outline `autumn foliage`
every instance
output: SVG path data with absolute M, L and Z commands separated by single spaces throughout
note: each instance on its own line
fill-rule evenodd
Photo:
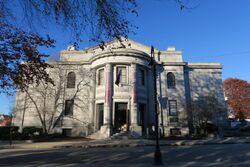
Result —
M 64 29 L 70 30 L 75 38 L 80 41 L 88 36 L 89 36 L 90 40 L 97 43 L 103 42 L 102 38 L 105 39 L 119 38 L 121 36 L 127 36 L 133 26 L 126 18 L 124 13 L 128 13 L 137 14 L 134 8 L 136 8 L 137 4 L 135 0 L 104 0 L 76 0 L 72 1 L 66 0 L 14 0 L 10 1 L 4 0 L 0 0 L 0 92 L 10 93 L 17 89 L 23 91 L 27 90 L 30 85 L 42 83 L 53 83 L 47 72 L 51 66 L 44 61 L 49 55 L 41 53 L 41 49 L 45 47 L 53 47 L 54 43 L 52 39 L 37 32 L 37 30 L 44 30 L 49 24 L 54 23 L 61 26 Z
M 237 118 L 241 119 L 250 118 L 250 83 L 246 81 L 235 78 L 229 78 L 224 81 L 224 86 L 225 94 L 228 99 L 228 104 L 233 113 L 236 117 Z
M 42 79 L 46 82 L 52 82 L 52 81 L 46 71 L 46 68 L 51 66 L 43 60 L 50 55 L 43 54 L 38 51 L 39 47 L 52 47 L 54 42 L 49 37 L 45 38 L 39 36 L 33 33 L 26 32 L 22 30 L 2 22 L 0 22 L 0 83 L 0 88 L 1 92 L 8 92 L 8 90 L 12 90 L 13 88 L 17 88 L 23 90 L 31 84 L 38 84 Z

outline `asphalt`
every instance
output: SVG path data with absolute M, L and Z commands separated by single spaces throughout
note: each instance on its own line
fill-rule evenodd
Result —
M 22 141 L 12 141 L 11 146 L 9 142 L 10 141 L 0 141 L 0 149 L 50 149 L 73 148 L 87 148 L 110 147 L 139 147 L 152 146 L 156 145 L 154 140 L 144 139 L 131 139 L 125 138 L 123 139 L 113 139 L 91 140 L 86 140 L 82 139 L 72 141 L 68 140 L 61 141 L 57 141 L 49 142 L 51 141 L 44 142 Z M 250 137 L 231 137 L 229 138 L 222 138 L 224 139 L 216 138 L 209 138 L 201 140 L 160 140 L 160 145 L 163 146 L 180 146 L 189 145 L 187 146 L 198 145 L 230 144 L 249 143 L 250 143 Z

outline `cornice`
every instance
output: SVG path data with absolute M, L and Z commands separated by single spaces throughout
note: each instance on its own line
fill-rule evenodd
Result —
M 108 51 L 97 54 L 90 58 L 89 61 L 91 63 L 96 60 L 100 58 L 106 57 L 117 56 L 122 56 L 135 57 L 144 59 L 149 60 L 150 60 L 150 58 L 148 54 L 144 52 L 134 49 L 129 49 L 125 48 L 127 49 L 118 49 L 114 51 Z
M 188 68 L 199 69 L 222 69 L 223 67 L 223 65 L 219 63 L 186 63 L 186 64 Z

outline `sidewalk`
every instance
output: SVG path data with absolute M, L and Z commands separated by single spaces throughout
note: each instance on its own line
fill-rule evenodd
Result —
M 51 149 L 63 147 L 66 145 L 71 145 L 83 143 L 83 141 L 69 141 L 47 142 L 33 142 L 29 140 L 27 141 L 13 141 L 11 145 L 10 145 L 9 141 L 0 141 L 0 150 L 3 149 L 36 149 L 40 150 L 41 149 Z
M 96 140 L 90 141 L 86 143 L 75 143 L 57 147 L 58 148 L 87 148 L 106 147 L 136 147 L 151 146 L 155 146 L 155 142 L 154 140 L 142 139 L 125 139 L 121 140 L 113 139 L 111 140 L 107 139 L 105 140 Z M 183 146 L 185 145 L 190 146 L 195 145 L 224 144 L 235 144 L 250 143 L 250 138 L 237 138 L 233 137 L 235 138 L 214 139 L 194 140 L 160 140 L 160 145 L 163 146 Z
M 70 141 L 48 142 L 37 142 L 33 143 L 30 141 L 14 141 L 11 146 L 10 146 L 8 141 L 0 141 L 0 149 L 50 149 L 71 148 L 87 148 L 108 147 L 106 148 L 113 147 L 137 147 L 152 146 L 156 145 L 154 140 L 142 139 L 105 139 L 103 140 L 92 140 L 88 141 L 84 140 L 74 141 Z M 235 137 L 231 137 L 229 138 L 219 139 L 209 138 L 211 139 L 197 140 L 160 140 L 160 145 L 163 146 L 190 146 L 194 145 L 225 144 L 231 144 L 250 143 L 250 137 L 243 138 Z

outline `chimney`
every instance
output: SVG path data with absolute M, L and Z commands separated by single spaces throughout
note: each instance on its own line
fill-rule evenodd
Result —
M 176 51 L 175 46 L 171 46 L 167 48 L 167 51 L 173 51 L 171 52 Z

